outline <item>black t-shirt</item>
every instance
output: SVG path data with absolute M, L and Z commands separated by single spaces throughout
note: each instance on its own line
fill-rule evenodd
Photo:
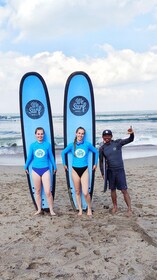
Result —
M 103 160 L 104 156 L 107 161 L 108 170 L 109 169 L 120 169 L 124 168 L 123 160 L 122 155 L 122 146 L 123 146 L 133 141 L 134 139 L 134 134 L 132 133 L 129 138 L 123 139 L 111 140 L 111 142 L 109 143 L 104 143 L 99 149 L 99 164 L 101 173 L 103 174 Z

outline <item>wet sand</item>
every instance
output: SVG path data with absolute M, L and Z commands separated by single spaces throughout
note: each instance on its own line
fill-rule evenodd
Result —
M 84 212 L 82 217 L 78 217 L 76 212 L 74 212 L 71 206 L 67 190 L 65 175 L 62 165 L 58 165 L 58 171 L 56 181 L 56 190 L 54 208 L 57 216 L 51 218 L 48 213 L 38 216 L 34 216 L 35 209 L 31 199 L 25 174 L 22 166 L 1 166 L 0 171 L 1 198 L 0 209 L 0 280 L 38 280 L 58 279 L 79 280 L 87 279 L 96 280 L 157 280 L 157 190 L 157 157 L 148 157 L 150 158 L 133 159 L 125 160 L 125 166 L 129 191 L 132 202 L 133 216 L 128 218 L 126 215 L 126 206 L 124 202 L 122 194 L 118 191 L 118 201 L 119 211 L 114 215 L 111 214 L 111 205 L 110 190 L 103 194 L 103 182 L 98 168 L 95 177 L 95 185 L 93 197 L 93 217 L 89 218 Z

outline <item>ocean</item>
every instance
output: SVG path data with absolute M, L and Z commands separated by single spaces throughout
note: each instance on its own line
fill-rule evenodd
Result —
M 125 159 L 142 157 L 153 156 L 157 156 L 157 111 L 131 111 L 127 112 L 114 112 L 96 113 L 96 147 L 99 147 L 99 144 L 103 141 L 101 136 L 104 129 L 108 129 L 112 130 L 113 134 L 113 139 L 124 138 L 128 137 L 127 130 L 131 125 L 135 133 L 135 140 L 131 143 L 123 148 L 123 158 Z M 21 133 L 20 114 L 0 114 L 0 164 L 9 165 L 20 165 L 24 164 L 23 151 Z M 54 129 L 55 141 L 56 159 L 57 163 L 61 163 L 61 159 L 60 154 L 63 147 L 63 115 L 53 115 L 53 125 Z

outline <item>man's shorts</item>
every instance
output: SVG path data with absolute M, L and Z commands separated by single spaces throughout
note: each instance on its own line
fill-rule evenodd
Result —
M 124 169 L 112 170 L 108 169 L 108 175 L 107 173 L 109 184 L 109 189 L 114 190 L 118 189 L 119 190 L 126 190 L 127 188 L 126 178 L 125 171 Z

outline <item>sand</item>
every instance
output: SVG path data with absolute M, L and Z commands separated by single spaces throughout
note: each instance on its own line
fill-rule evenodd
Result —
M 1 166 L 0 171 L 1 200 L 0 209 L 0 280 L 34 280 L 41 279 L 48 280 L 52 279 L 77 280 L 87 279 L 96 280 L 115 280 L 119 279 L 124 280 L 157 280 L 157 190 L 157 157 L 151 157 L 149 158 L 135 159 L 125 160 L 125 166 L 130 195 L 132 202 L 133 213 L 132 217 L 126 217 L 126 206 L 123 200 L 122 194 L 118 191 L 118 201 L 119 211 L 113 216 L 110 211 L 112 206 L 109 189 L 106 193 L 103 193 L 103 184 L 99 169 L 97 169 L 95 179 L 95 185 L 93 197 L 93 218 L 88 218 L 85 212 L 81 218 L 72 209 L 68 195 L 65 176 L 62 165 L 58 165 L 58 171 L 56 181 L 56 191 L 54 207 L 57 216 L 51 218 L 48 213 L 38 216 L 34 216 L 35 209 L 28 189 L 27 180 L 22 166 Z

